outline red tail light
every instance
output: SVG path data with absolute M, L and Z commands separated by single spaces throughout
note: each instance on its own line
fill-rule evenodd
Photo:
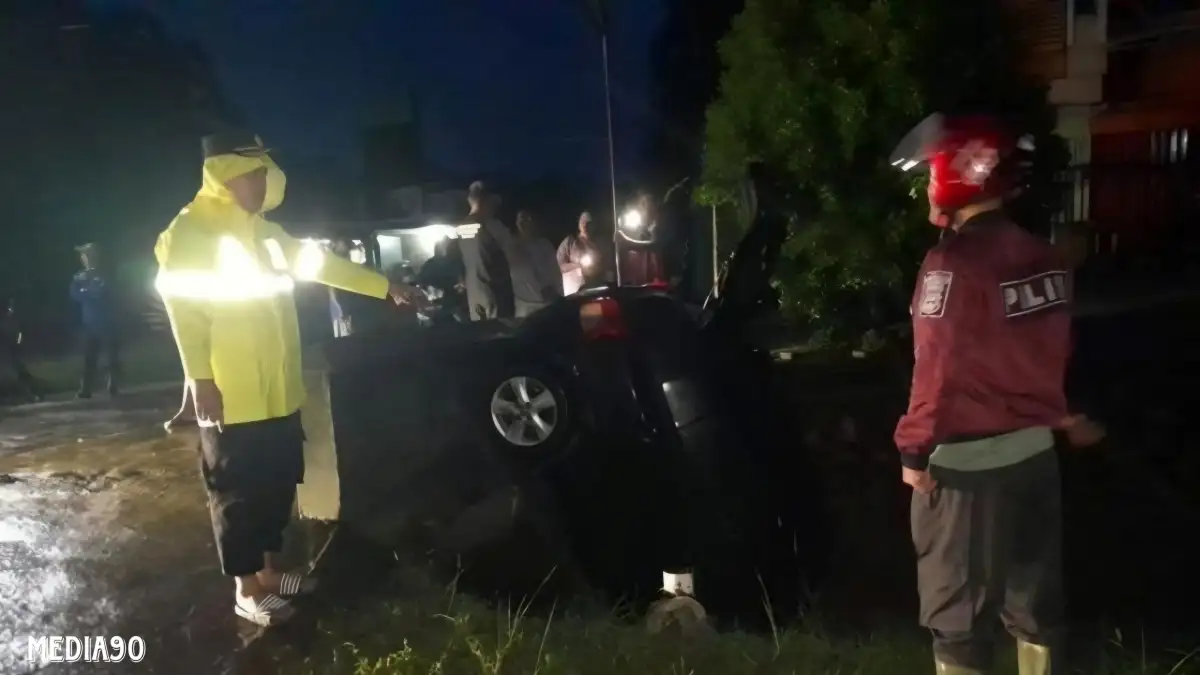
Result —
M 628 329 L 621 313 L 620 304 L 613 298 L 602 298 L 583 304 L 580 309 L 580 318 L 584 339 L 588 340 L 609 339 L 622 339 L 628 336 Z

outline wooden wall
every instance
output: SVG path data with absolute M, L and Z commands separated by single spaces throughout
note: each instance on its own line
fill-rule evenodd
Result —
M 1040 82 L 1046 83 L 1066 76 L 1066 44 L 1067 28 L 1065 0 L 1000 0 L 1011 15 L 1019 43 L 1024 49 L 1019 58 L 1022 70 Z

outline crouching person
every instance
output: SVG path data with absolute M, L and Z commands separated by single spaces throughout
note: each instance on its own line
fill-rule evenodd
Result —
M 299 412 L 304 400 L 299 329 L 293 293 L 294 280 L 309 280 L 381 299 L 391 296 L 396 303 L 417 302 L 419 290 L 391 284 L 378 273 L 324 252 L 319 246 L 302 244 L 262 215 L 282 203 L 286 178 L 255 135 L 233 132 L 205 137 L 202 188 L 160 236 L 155 249 L 159 270 L 155 285 L 162 296 L 177 345 L 200 433 L 200 466 L 207 493 L 222 572 L 236 580 L 235 614 L 264 627 L 288 620 L 295 612 L 288 599 L 313 590 L 316 580 L 280 570 L 276 557 L 283 547 L 283 532 L 290 519 L 297 484 L 304 480 L 303 431 Z

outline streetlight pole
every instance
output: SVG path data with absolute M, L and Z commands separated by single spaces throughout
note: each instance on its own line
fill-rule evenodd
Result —
M 617 206 L 617 193 L 615 179 L 615 158 L 612 103 L 610 83 L 609 50 L 608 30 L 605 25 L 602 35 L 602 53 L 605 95 L 607 130 L 607 138 L 611 195 L 614 259 L 617 286 L 621 286 L 621 270 L 618 240 L 619 220 Z

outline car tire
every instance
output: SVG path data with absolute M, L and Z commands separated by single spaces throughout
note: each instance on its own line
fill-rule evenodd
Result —
M 507 368 L 498 375 L 488 379 L 489 385 L 484 388 L 485 420 L 488 435 L 497 445 L 508 453 L 533 459 L 543 459 L 562 448 L 573 431 L 575 424 L 573 407 L 562 377 L 545 368 L 528 365 Z

